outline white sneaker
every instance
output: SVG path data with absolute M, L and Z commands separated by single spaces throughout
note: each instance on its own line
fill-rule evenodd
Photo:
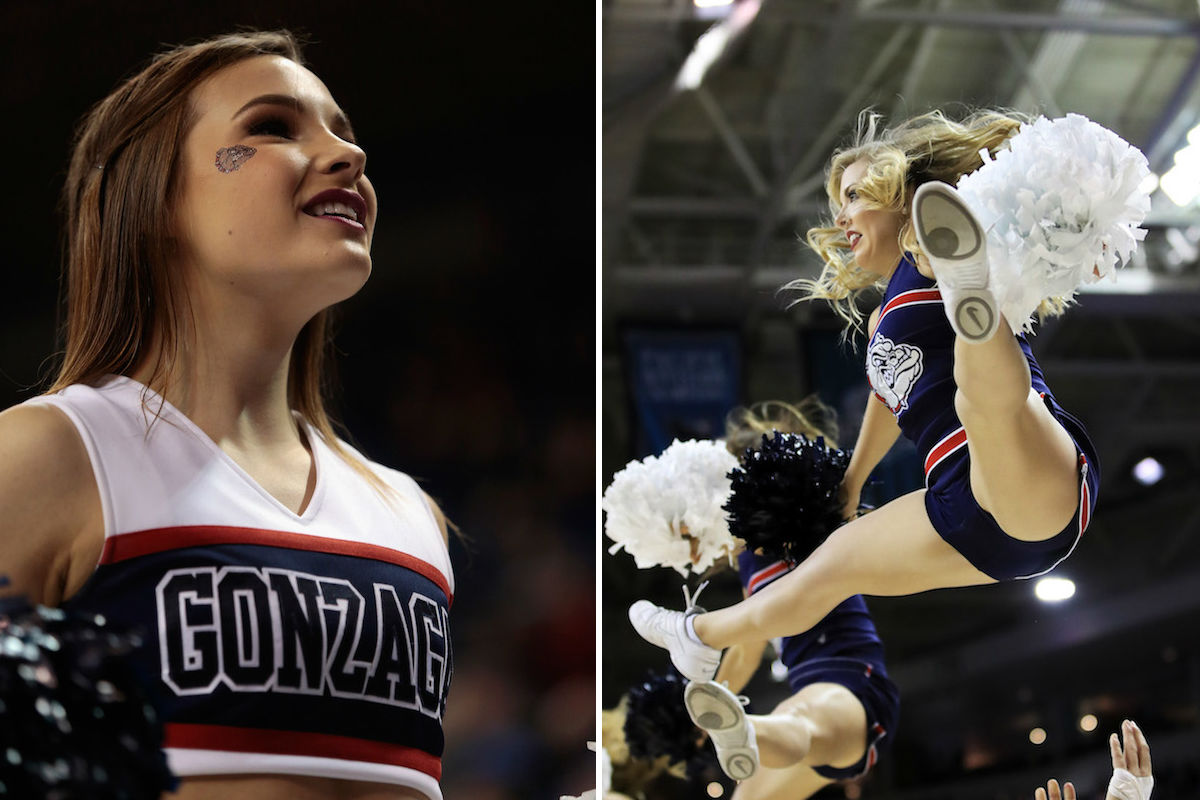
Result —
M 684 703 L 693 722 L 699 727 L 707 731 L 714 745 L 720 766 L 728 777 L 740 781 L 751 777 L 757 769 L 759 757 L 754 728 L 747 718 L 743 706 L 746 700 L 734 694 L 723 685 L 709 681 L 689 683 L 685 688 Z
M 916 237 L 936 276 L 947 316 L 957 335 L 972 343 L 984 342 L 998 330 L 1000 316 L 994 296 L 988 289 L 988 264 L 985 234 L 980 224 L 954 187 L 941 182 L 933 181 L 920 185 L 913 196 L 913 220 Z
M 685 585 L 684 595 L 687 608 L 682 612 L 665 609 L 645 600 L 636 601 L 629 609 L 629 618 L 635 629 L 645 640 L 668 650 L 672 662 L 684 677 L 693 681 L 709 681 L 714 677 L 720 661 L 721 651 L 704 644 L 693 638 L 687 632 L 686 621 L 689 616 L 701 613 L 705 610 L 694 604 L 695 596 L 689 596 Z M 696 593 L 697 597 L 706 584 L 702 584 Z

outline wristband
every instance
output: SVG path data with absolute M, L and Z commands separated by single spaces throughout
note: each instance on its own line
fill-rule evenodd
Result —
M 1153 776 L 1140 777 L 1136 776 L 1124 768 L 1115 768 L 1108 789 L 1109 796 L 1118 800 L 1149 800 L 1153 786 Z

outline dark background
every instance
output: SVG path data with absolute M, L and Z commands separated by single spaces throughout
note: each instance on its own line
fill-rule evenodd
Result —
M 464 532 L 475 554 L 455 542 L 456 600 L 453 613 L 456 671 L 447 711 L 444 791 L 448 798 L 554 798 L 592 786 L 595 695 L 594 606 L 595 10 L 586 4 L 399 3 L 337 4 L 275 1 L 246 3 L 6 2 L 0 5 L 0 92 L 6 191 L 2 200 L 5 247 L 0 252 L 0 408 L 25 399 L 52 373 L 60 251 L 57 203 L 68 161 L 71 132 L 83 113 L 161 48 L 244 27 L 288 27 L 309 39 L 305 58 L 354 122 L 380 202 L 372 279 L 340 312 L 337 409 L 357 443 L 373 458 L 416 476 Z

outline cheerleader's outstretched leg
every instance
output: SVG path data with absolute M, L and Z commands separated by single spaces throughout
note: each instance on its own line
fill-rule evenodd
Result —
M 1069 524 L 1079 504 L 1078 452 L 1074 440 L 1031 388 L 1029 364 L 1007 321 L 1003 318 L 989 289 L 987 247 L 983 229 L 958 192 L 946 183 L 931 182 L 921 185 L 914 194 L 913 217 L 915 232 L 938 282 L 949 322 L 956 332 L 954 375 L 958 389 L 955 400 L 956 410 L 965 429 L 971 458 L 971 490 L 980 507 L 990 513 L 1008 536 L 1024 541 L 1041 541 L 1057 535 Z
M 707 613 L 694 611 L 689 615 L 639 600 L 629 611 L 636 630 L 650 642 L 668 650 L 674 663 L 691 680 L 712 680 L 721 650 L 734 644 L 760 641 L 807 631 L 850 595 L 903 596 L 933 589 L 986 584 L 996 581 L 976 568 L 936 532 L 926 512 L 924 489 L 901 497 L 837 529 L 808 558 L 769 587 L 732 606 Z
M 809 684 L 764 715 L 745 715 L 741 699 L 719 683 L 688 683 L 684 701 L 694 722 L 709 733 L 724 772 L 740 782 L 734 800 L 797 800 L 808 797 L 834 780 L 817 771 L 832 768 L 835 775 L 869 768 L 868 747 L 875 747 L 868 735 L 867 714 L 860 700 L 847 687 L 827 682 Z

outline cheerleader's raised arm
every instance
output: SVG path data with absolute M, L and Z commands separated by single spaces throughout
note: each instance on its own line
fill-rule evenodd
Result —
M 843 481 L 844 515 L 847 520 L 856 516 L 860 501 L 861 491 L 870 474 L 895 443 L 901 432 L 894 417 L 883 403 L 872 394 L 868 398 L 862 424 Z M 868 330 L 873 332 L 879 318 L 880 309 L 876 309 L 871 315 L 868 322 Z

